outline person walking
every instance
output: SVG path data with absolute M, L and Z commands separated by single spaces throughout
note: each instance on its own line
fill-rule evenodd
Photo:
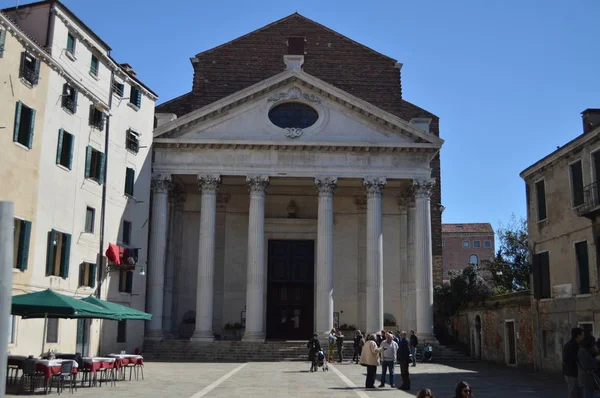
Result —
M 579 398 L 578 375 L 577 355 L 579 348 L 579 342 L 584 338 L 584 330 L 576 327 L 571 329 L 571 339 L 564 345 L 562 355 L 562 372 L 567 384 L 568 394 L 568 398 Z
M 397 355 L 398 349 L 398 344 L 393 340 L 393 336 L 391 332 L 386 332 L 386 339 L 382 342 L 380 346 L 383 350 L 382 355 L 382 365 L 381 382 L 379 386 L 381 388 L 385 386 L 385 381 L 388 368 L 389 370 L 390 377 L 389 379 L 389 383 L 392 388 L 395 388 L 395 379 L 394 366 Z
M 328 337 L 328 358 L 327 358 L 329 363 L 335 363 L 335 361 L 333 358 L 336 339 L 336 332 L 335 328 L 332 328 Z
M 411 330 L 410 343 L 410 352 L 412 356 L 412 366 L 416 368 L 416 356 L 418 343 L 418 339 L 416 335 L 414 330 Z
M 342 363 L 343 363 L 343 348 L 344 336 L 341 331 L 339 329 L 336 337 L 336 341 L 338 352 L 339 362 Z
M 309 359 L 311 363 L 311 365 L 310 372 L 317 371 L 318 368 L 317 365 L 316 357 L 320 350 L 321 352 L 321 347 L 320 343 L 318 339 L 318 334 L 314 333 L 312 337 L 308 342 L 307 345 L 308 350 L 309 348 Z
M 594 386 L 595 382 L 592 373 L 600 370 L 600 357 L 595 347 L 595 340 L 593 336 L 586 336 L 579 342 L 579 349 L 577 354 L 578 378 L 578 384 L 583 398 L 593 398 L 597 397 L 594 391 Z
M 406 332 L 402 331 L 400 336 L 401 336 L 400 344 L 398 350 L 397 356 L 397 360 L 400 366 L 402 380 L 402 384 L 400 387 L 401 390 L 410 390 L 410 377 L 409 372 L 410 352 L 409 343 Z
M 361 332 L 360 330 L 357 330 L 356 334 L 355 334 L 353 346 L 354 346 L 354 350 L 353 361 L 357 364 L 359 363 L 359 359 L 362 348 L 364 346 L 365 342 L 364 337 Z
M 377 368 L 379 364 L 379 354 L 382 350 L 379 346 L 378 348 L 375 341 L 375 337 L 373 334 L 369 334 L 363 347 L 361 352 L 360 361 L 361 365 L 366 366 L 367 372 L 365 383 L 365 388 L 369 389 L 373 389 L 376 387 L 374 386 Z

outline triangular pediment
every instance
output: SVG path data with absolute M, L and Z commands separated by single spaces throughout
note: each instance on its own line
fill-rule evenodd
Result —
M 300 70 L 288 70 L 264 81 L 183 116 L 155 129 L 154 136 L 156 142 L 236 142 L 245 143 L 258 142 L 281 143 L 330 143 L 335 146 L 347 144 L 384 145 L 400 147 L 417 147 L 439 149 L 443 142 L 440 138 L 421 129 L 409 122 L 376 107 Z M 269 112 L 273 107 L 286 102 L 300 102 L 314 109 L 319 115 L 314 125 L 300 129 L 290 128 L 286 129 L 278 127 L 269 120 Z

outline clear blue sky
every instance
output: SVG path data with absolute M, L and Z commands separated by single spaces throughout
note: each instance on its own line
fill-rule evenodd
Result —
M 507 222 L 513 212 L 518 216 L 525 216 L 525 190 L 520 171 L 581 133 L 581 110 L 600 106 L 600 55 L 598 32 L 599 0 L 527 0 L 410 1 L 402 0 L 372 1 L 242 1 L 212 2 L 192 0 L 165 1 L 153 0 L 105 0 L 101 2 L 64 0 L 65 4 L 110 45 L 117 60 L 130 63 L 144 82 L 158 93 L 162 102 L 189 91 L 192 83 L 192 70 L 189 57 L 233 39 L 296 11 L 320 23 L 403 63 L 402 76 L 404 98 L 440 116 L 441 137 L 446 140 L 442 153 L 442 202 L 446 207 L 443 222 Z M 17 0 L 0 0 L 2 7 L 14 6 Z

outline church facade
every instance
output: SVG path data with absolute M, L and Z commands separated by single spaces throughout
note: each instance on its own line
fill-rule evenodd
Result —
M 433 298 L 434 268 L 441 270 L 441 221 L 439 151 L 444 141 L 439 138 L 438 117 L 402 99 L 400 75 L 401 64 L 296 13 L 237 39 L 191 58 L 195 74 L 192 91 L 157 107 L 153 147 L 152 202 L 146 309 L 154 315 L 146 330 L 146 338 L 189 337 L 194 341 L 210 341 L 237 323 L 243 327 L 243 341 L 306 339 L 314 332 L 324 333 L 336 324 L 351 325 L 371 333 L 391 324 L 429 336 L 433 334 Z

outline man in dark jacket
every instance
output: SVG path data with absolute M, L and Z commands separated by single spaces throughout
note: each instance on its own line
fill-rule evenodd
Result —
M 414 330 L 411 330 L 410 340 L 409 349 L 410 347 L 410 352 L 412 356 L 412 366 L 415 367 L 416 365 L 416 358 L 418 342 L 418 339 L 416 335 Z
M 579 398 L 578 375 L 577 355 L 579 347 L 579 343 L 584 337 L 584 331 L 580 328 L 573 328 L 571 331 L 571 338 L 565 345 L 563 349 L 563 361 L 562 365 L 563 369 L 563 374 L 567 383 L 568 389 L 568 398 Z
M 401 374 L 402 380 L 402 384 L 399 389 L 406 390 L 410 390 L 410 381 L 409 370 L 410 354 L 409 341 L 407 338 L 406 332 L 402 330 L 401 337 L 399 347 L 397 353 L 397 361 L 400 365 Z
M 317 371 L 316 355 L 317 356 L 319 351 L 321 351 L 321 347 L 320 343 L 318 339 L 318 334 L 314 333 L 312 338 L 308 341 L 307 346 L 309 350 L 309 360 L 311 363 L 311 365 L 310 372 Z

